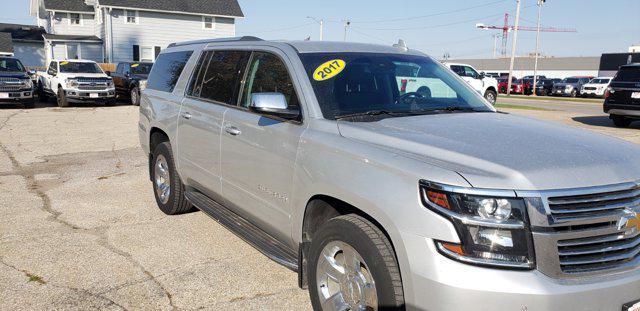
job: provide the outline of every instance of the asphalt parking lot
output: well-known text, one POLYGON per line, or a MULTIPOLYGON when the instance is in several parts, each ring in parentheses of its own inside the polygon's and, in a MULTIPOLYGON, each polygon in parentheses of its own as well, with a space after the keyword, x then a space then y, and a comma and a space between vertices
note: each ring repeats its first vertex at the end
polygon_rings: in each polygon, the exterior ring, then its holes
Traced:
MULTIPOLYGON (((166 216, 157 209, 147 175, 146 157, 138 146, 137 129, 137 107, 122 105, 114 107, 97 107, 89 106, 60 109, 50 104, 27 110, 10 107, 0 107, 0 265, 0 310, 43 309, 125 309, 298 310, 310 309, 307 292, 297 288, 297 275, 271 261, 240 239, 200 212, 177 216, 166 216)), ((640 143, 640 122, 629 129, 615 129, 597 103, 575 103, 501 98, 499 103, 510 106, 500 110, 575 126, 640 143)))

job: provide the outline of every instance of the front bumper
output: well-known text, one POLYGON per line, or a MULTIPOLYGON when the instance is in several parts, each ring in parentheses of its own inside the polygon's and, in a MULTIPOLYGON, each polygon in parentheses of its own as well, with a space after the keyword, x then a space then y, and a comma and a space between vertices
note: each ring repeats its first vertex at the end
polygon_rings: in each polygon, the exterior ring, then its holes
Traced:
POLYGON ((406 306, 411 310, 474 310, 480 308, 488 310, 585 310, 620 311, 624 304, 640 299, 640 271, 637 270, 624 275, 575 280, 559 280, 551 278, 536 270, 527 271, 505 270, 474 266, 453 261, 438 253, 433 240, 413 234, 401 232, 402 238, 406 248, 409 265, 410 284, 405 284, 406 297, 411 297, 406 306))
POLYGON ((565 88, 561 88, 559 89, 552 89, 550 95, 559 96, 567 96, 572 94, 570 93, 574 90, 573 88, 569 89, 565 88))
POLYGON ((68 101, 72 103, 109 103, 115 101, 115 89, 97 90, 83 90, 72 89, 68 90, 65 90, 65 94, 68 101))
POLYGON ((604 96, 605 90, 587 90, 583 89, 580 93, 585 96, 593 96, 600 97, 604 96))
POLYGON ((22 91, 0 92, 0 103, 5 103, 9 104, 14 103, 26 103, 33 102, 33 97, 34 93, 33 90, 20 90, 22 91))

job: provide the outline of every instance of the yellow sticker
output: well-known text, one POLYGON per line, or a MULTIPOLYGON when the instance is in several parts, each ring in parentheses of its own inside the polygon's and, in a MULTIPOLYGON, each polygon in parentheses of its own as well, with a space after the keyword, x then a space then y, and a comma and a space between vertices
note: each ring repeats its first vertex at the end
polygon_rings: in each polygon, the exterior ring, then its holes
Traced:
POLYGON ((64 61, 59 63, 61 64, 59 65, 66 65, 70 63, 68 61, 64 61))
POLYGON ((333 59, 335 60, 330 60, 322 64, 314 71, 313 76, 314 80, 319 81, 324 81, 332 78, 336 76, 344 70, 346 64, 343 60, 339 59, 333 59))
POLYGON ((131 68, 135 68, 139 66, 141 64, 133 64, 132 63, 131 68))

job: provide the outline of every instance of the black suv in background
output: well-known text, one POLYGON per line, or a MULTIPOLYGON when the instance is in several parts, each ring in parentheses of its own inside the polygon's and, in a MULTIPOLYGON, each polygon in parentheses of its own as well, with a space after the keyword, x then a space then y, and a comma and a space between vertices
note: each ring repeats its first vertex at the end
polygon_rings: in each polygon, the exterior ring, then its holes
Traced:
POLYGON ((542 96, 546 96, 552 92, 553 86, 555 83, 559 83, 562 79, 554 78, 552 79, 542 79, 538 81, 536 88, 536 95, 542 96))
POLYGON ((633 120, 640 119, 640 63, 621 66, 616 75, 611 82, 605 94, 604 112, 609 114, 614 123, 618 127, 628 127, 633 120))
POLYGON ((142 62, 122 62, 117 65, 116 72, 109 73, 113 79, 117 95, 122 97, 129 98, 132 105, 140 105, 140 84, 142 80, 145 84, 151 69, 154 63, 142 62))
POLYGON ((26 108, 32 108, 34 104, 33 93, 33 82, 28 72, 19 59, 8 57, 0 57, 0 104, 10 103, 8 104, 21 104, 26 108))

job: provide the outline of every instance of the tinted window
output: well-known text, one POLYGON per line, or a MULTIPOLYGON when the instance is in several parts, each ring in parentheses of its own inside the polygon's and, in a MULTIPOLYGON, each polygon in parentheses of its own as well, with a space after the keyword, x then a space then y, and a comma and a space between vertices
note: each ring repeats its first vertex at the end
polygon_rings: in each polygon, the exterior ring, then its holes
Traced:
POLYGON ((259 93, 280 93, 284 95, 287 100, 289 109, 299 109, 298 99, 291 79, 288 72, 285 64, 276 56, 268 53, 260 52, 255 52, 252 57, 244 88, 241 106, 248 107, 251 100, 252 94, 259 93))
POLYGON ((566 83, 578 83, 579 81, 579 79, 577 78, 566 78, 561 82, 566 83))
POLYGON ((203 77, 206 72, 208 65, 213 53, 212 51, 207 51, 202 54, 199 59, 193 74, 194 75, 191 80, 187 93, 192 96, 199 97, 201 93, 202 85, 202 81, 203 77))
POLYGON ((451 67, 450 65, 451 70, 455 72, 457 74, 461 76, 465 76, 465 71, 463 67, 461 66, 456 65, 452 65, 451 67))
POLYGON ((22 64, 19 60, 10 58, 0 58, 0 71, 15 72, 24 72, 25 70, 22 64))
POLYGON ((191 51, 184 51, 182 52, 177 52, 161 54, 153 67, 148 80, 148 88, 165 92, 172 92, 186 64, 193 52, 191 51))
POLYGON ((205 71, 202 75, 202 85, 199 97, 227 104, 235 104, 236 96, 239 90, 239 83, 242 78, 250 52, 240 51, 214 51, 209 61, 205 71))
POLYGON ((89 62, 75 62, 61 61, 59 65, 60 65, 60 73, 93 73, 98 74, 103 73, 102 69, 95 63, 89 62))
POLYGON ((479 74, 473 68, 466 66, 464 66, 465 76, 475 78, 477 78, 479 74))
POLYGON ((640 82, 640 66, 631 66, 629 67, 621 67, 614 79, 614 81, 619 82, 640 82))
POLYGON ((135 75, 145 75, 149 74, 152 68, 153 64, 151 63, 134 63, 129 66, 130 70, 130 74, 131 73, 135 75))

